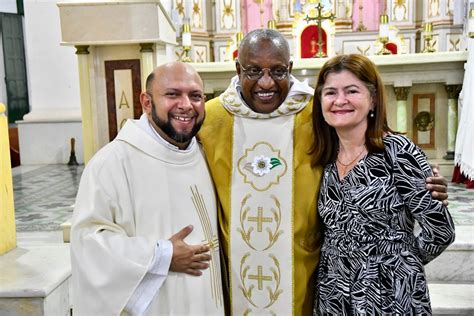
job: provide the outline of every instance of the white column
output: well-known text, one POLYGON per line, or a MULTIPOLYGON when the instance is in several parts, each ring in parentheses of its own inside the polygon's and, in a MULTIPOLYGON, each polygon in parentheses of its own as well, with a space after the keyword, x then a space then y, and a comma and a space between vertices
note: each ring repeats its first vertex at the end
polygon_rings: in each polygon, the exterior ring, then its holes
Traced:
POLYGON ((447 145, 447 154, 443 158, 447 160, 454 160, 454 152, 456 139, 458 118, 457 119, 458 100, 459 94, 461 90, 462 85, 446 85, 445 88, 447 93, 448 99, 448 122, 447 145))
POLYGON ((406 133, 408 132, 408 106, 407 99, 410 87, 394 87, 397 103, 397 126, 396 130, 399 132, 406 133))
POLYGON ((78 60, 79 81, 81 106, 82 125, 83 143, 84 163, 88 162, 95 152, 93 128, 93 123, 91 99, 89 69, 89 55, 88 46, 76 46, 76 53, 78 60))
POLYGON ((141 75, 142 91, 146 91, 146 79, 148 75, 152 72, 154 68, 153 57, 153 51, 154 53, 153 47, 154 43, 142 43, 140 44, 141 50, 140 48, 141 56, 141 75))

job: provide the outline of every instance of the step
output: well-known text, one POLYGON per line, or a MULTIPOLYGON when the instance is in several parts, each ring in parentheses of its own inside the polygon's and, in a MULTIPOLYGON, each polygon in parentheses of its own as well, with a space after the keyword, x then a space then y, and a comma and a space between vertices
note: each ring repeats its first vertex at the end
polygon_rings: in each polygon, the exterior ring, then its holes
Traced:
POLYGON ((474 284, 474 225, 458 225, 456 228, 456 238, 453 244, 448 247, 440 256, 425 266, 425 271, 428 281, 436 283, 469 283, 474 284))
POLYGON ((428 283, 429 287, 431 303, 433 315, 474 315, 474 284, 466 284, 428 283))
POLYGON ((69 286, 71 273, 69 245, 57 243, 51 244, 30 244, 24 245, 19 243, 18 247, 0 257, 0 315, 42 315, 47 316, 66 315, 70 314, 69 286))

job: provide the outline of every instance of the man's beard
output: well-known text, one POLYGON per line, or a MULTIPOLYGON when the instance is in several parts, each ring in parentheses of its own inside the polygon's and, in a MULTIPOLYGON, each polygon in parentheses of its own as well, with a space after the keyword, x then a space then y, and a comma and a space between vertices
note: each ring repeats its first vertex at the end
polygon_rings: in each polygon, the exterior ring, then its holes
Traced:
POLYGON ((153 121, 167 136, 175 141, 180 144, 189 142, 197 133, 200 129, 203 123, 204 117, 199 122, 196 117, 195 125, 189 133, 180 133, 175 130, 171 123, 172 118, 168 113, 168 119, 166 122, 160 119, 157 114, 154 102, 152 100, 152 110, 151 112, 153 121))

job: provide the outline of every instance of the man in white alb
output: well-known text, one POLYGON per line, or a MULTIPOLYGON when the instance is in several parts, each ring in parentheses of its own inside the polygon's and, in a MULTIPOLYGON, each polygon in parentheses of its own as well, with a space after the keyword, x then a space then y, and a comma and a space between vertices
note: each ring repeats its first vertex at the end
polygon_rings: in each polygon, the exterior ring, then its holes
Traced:
POLYGON ((183 315, 224 315, 220 266, 215 193, 202 151, 194 136, 204 120, 204 101, 202 80, 191 66, 178 62, 174 62, 157 67, 147 79, 146 91, 141 94, 140 99, 144 112, 139 120, 129 120, 120 131, 116 138, 99 151, 87 165, 82 176, 74 211, 71 235, 72 275, 74 310, 74 315, 183 315))

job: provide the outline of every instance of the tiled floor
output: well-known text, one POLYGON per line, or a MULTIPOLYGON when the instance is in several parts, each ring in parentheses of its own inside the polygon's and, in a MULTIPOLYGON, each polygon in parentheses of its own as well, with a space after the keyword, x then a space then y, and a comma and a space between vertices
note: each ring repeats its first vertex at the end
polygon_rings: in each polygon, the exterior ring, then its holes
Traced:
POLYGON ((13 169, 13 181, 16 223, 18 232, 29 231, 49 231, 60 230, 60 224, 68 220, 71 216, 79 182, 84 166, 50 165, 35 167, 18 167, 13 169))
POLYGON ((461 225, 474 225, 474 189, 467 189, 464 185, 451 183, 448 187, 449 198, 449 209, 453 217, 454 222, 456 226, 461 225))
MULTIPOLYGON (((17 231, 21 232, 44 231, 55 231, 60 230, 60 225, 71 217, 76 193, 79 182, 84 166, 50 165, 38 166, 18 167, 13 169, 13 181, 17 231)), ((474 225, 474 190, 468 190, 463 185, 449 184, 449 208, 456 225, 474 225)))

